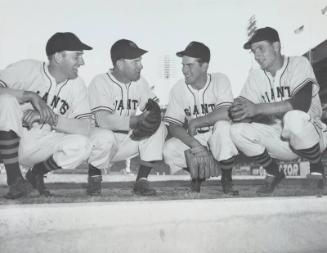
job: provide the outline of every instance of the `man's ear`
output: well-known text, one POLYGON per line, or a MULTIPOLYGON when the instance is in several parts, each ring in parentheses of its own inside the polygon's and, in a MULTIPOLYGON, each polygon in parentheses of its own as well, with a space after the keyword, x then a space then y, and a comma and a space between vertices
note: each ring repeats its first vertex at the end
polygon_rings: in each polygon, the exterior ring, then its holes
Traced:
POLYGON ((53 58, 56 63, 60 63, 64 57, 64 52, 56 52, 53 56, 53 58))
POLYGON ((119 70, 122 70, 123 69, 124 59, 120 59, 116 61, 116 65, 119 70))
POLYGON ((206 71, 208 70, 209 64, 205 62, 203 63, 202 64, 202 69, 206 71))
POLYGON ((273 47, 276 52, 280 52, 281 50, 281 43, 277 41, 275 42, 273 42, 273 47))

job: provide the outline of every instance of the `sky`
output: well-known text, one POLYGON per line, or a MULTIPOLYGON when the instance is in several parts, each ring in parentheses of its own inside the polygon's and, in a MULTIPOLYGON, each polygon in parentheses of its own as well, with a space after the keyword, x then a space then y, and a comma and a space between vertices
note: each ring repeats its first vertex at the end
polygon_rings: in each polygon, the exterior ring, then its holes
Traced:
POLYGON ((149 51, 143 58, 143 69, 142 74, 154 89, 162 104, 167 104, 169 91, 176 81, 182 77, 181 66, 181 59, 175 56, 176 52, 184 49, 190 41, 199 41, 204 43, 211 49, 211 61, 209 67, 209 72, 223 72, 230 78, 234 96, 238 95, 247 76, 249 69, 256 66, 252 54, 242 48, 247 39, 247 27, 249 18, 254 14, 257 21, 257 27, 271 26, 279 31, 282 44, 282 51, 287 55, 301 55, 314 46, 327 39, 327 13, 323 14, 321 10, 327 6, 327 0, 250 0, 246 1, 238 0, 100 0, 85 1, 78 0, 31 0, 27 1, 11 0, 0 0, 0 69, 4 68, 11 63, 28 58, 46 61, 45 46, 48 39, 56 32, 73 32, 84 42, 95 49, 84 52, 85 65, 80 68, 80 73, 87 85, 95 75, 105 72, 112 67, 109 51, 112 44, 122 38, 133 40, 140 47, 149 51), (173 74, 171 79, 164 79, 162 63, 165 56, 170 58, 173 68, 173 74), (298 34, 294 33, 295 29, 304 25, 303 31, 298 34))

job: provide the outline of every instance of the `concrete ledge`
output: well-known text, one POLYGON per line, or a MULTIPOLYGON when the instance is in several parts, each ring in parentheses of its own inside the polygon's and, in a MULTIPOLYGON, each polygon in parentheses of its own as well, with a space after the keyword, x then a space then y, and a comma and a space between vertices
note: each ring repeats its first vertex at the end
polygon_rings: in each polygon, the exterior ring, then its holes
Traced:
POLYGON ((327 252, 327 242, 326 238, 327 224, 327 198, 305 197, 295 198, 266 198, 244 199, 193 200, 181 201, 163 201, 94 203, 25 205, 0 206, 0 252, 22 252, 26 253, 33 252, 125 252, 141 253, 150 252, 202 252, 307 252, 327 252))
MULTIPOLYGON (((46 183, 65 183, 63 182, 70 183, 68 182, 75 183, 87 183, 87 174, 59 174, 47 173, 46 183)), ((106 174, 108 175, 102 175, 104 182, 132 182, 136 180, 136 175, 106 174)), ((173 180, 189 181, 191 176, 187 175, 149 175, 149 180, 152 181, 175 181, 173 180)), ((263 179, 263 176, 234 176, 233 179, 238 180, 263 179)), ((6 174, 0 174, 0 185, 7 185, 6 178, 6 174)), ((218 180, 218 177, 213 177, 208 180, 218 180)), ((294 178, 302 178, 300 177, 291 177, 294 178)))

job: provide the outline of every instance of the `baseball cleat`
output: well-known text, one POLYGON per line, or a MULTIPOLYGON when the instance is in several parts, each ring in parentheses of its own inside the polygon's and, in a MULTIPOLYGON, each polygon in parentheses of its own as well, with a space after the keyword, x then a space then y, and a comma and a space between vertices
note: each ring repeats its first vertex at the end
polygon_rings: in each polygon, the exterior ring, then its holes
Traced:
POLYGON ((93 176, 88 176, 88 183, 87 190, 87 194, 91 196, 97 196, 101 195, 102 187, 101 188, 102 176, 100 175, 97 175, 93 176))
POLYGON ((222 179, 221 182, 223 190, 223 193, 231 196, 237 196, 239 195, 239 191, 238 190, 234 190, 233 188, 233 184, 232 180, 224 179, 222 179))
POLYGON ((33 189, 33 188, 29 182, 22 178, 17 178, 15 182, 13 184, 9 185, 9 190, 7 194, 3 196, 5 197, 3 198, 10 199, 15 199, 27 196, 33 189))
POLYGON ((141 178, 135 182, 133 189, 134 194, 145 196, 151 196, 156 195, 156 190, 152 188, 151 187, 147 179, 145 178, 141 178))
POLYGON ((277 176, 267 175, 264 181, 264 185, 258 188, 257 193, 258 194, 269 194, 273 192, 276 187, 285 177, 285 176, 284 172, 280 172, 277 176))
POLYGON ((26 173, 25 177, 28 182, 34 187, 34 189, 38 190, 39 194, 46 197, 51 196, 51 194, 49 190, 45 187, 44 181, 44 177, 46 177, 42 174, 39 174, 33 173, 32 169, 29 169, 26 173))

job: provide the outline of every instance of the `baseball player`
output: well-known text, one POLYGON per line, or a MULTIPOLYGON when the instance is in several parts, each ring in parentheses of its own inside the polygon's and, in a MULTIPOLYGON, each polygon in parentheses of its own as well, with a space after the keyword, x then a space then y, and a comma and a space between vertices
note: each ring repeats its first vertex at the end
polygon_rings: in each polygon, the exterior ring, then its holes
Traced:
MULTIPOLYGON (((172 173, 187 167, 185 158, 184 151, 190 148, 209 148, 215 160, 219 162, 222 170, 222 175, 221 180, 224 193, 231 194, 237 194, 237 191, 233 190, 232 183, 232 167, 236 156, 238 152, 230 137, 230 121, 228 115, 228 109, 233 101, 233 96, 229 80, 226 75, 219 73, 208 74, 207 71, 210 59, 210 51, 208 47, 202 43, 193 41, 182 51, 177 53, 177 56, 182 57, 182 71, 185 78, 178 81, 174 86, 170 92, 168 107, 165 115, 164 120, 168 125, 168 130, 172 137, 165 144, 163 153, 165 162, 169 165, 172 173)), ((191 183, 191 190, 196 191, 194 179, 191 183)))
MULTIPOLYGON (((151 90, 147 81, 141 76, 142 64, 142 57, 147 51, 140 48, 132 41, 125 39, 121 39, 114 43, 111 48, 111 57, 113 68, 107 72, 94 77, 89 86, 89 98, 92 112, 95 116, 97 126, 101 128, 110 130, 115 136, 113 145, 110 154, 112 158, 111 162, 126 160, 139 154, 141 161, 136 180, 133 188, 134 194, 147 195, 153 195, 157 193, 150 185, 147 178, 153 166, 153 162, 157 160, 162 160, 162 150, 167 132, 166 128, 162 122, 156 132, 151 136, 142 140, 137 141, 132 139, 132 131, 141 122, 145 112, 141 114, 137 114, 138 110, 143 111, 149 98, 154 100, 158 100, 151 90)), ((100 176, 101 170, 91 176, 95 177, 100 176)))
POLYGON ((31 189, 31 185, 39 191, 41 195, 49 196, 50 192, 45 187, 43 177, 50 170, 73 168, 89 159, 91 167, 104 164, 109 157, 104 151, 97 150, 100 146, 104 150, 103 146, 108 147, 112 137, 103 138, 100 129, 91 135, 91 115, 86 87, 83 80, 78 75, 78 68, 84 64, 83 55, 83 50, 91 50, 92 48, 80 41, 74 33, 56 33, 47 41, 46 52, 50 63, 33 60, 24 60, 10 65, 0 72, 0 154, 6 169, 9 192, 5 197, 12 199, 27 195, 31 189), (23 179, 20 169, 19 164, 32 168, 26 174, 27 181, 23 179))
POLYGON ((319 188, 323 187, 325 178, 323 166, 321 160, 321 152, 326 148, 326 125, 322 123, 320 119, 322 111, 319 96, 319 87, 311 66, 307 59, 303 57, 288 57, 281 54, 281 45, 278 33, 274 28, 266 27, 257 30, 251 38, 244 45, 244 49, 250 49, 261 68, 251 70, 239 97, 235 101, 230 109, 230 115, 234 122, 239 122, 232 125, 231 130, 231 136, 238 149, 264 167, 267 173, 264 185, 258 189, 258 193, 266 194, 272 192, 285 176, 283 171, 279 171, 275 159, 288 160, 302 157, 310 161, 310 173, 308 177, 315 180, 319 188))

